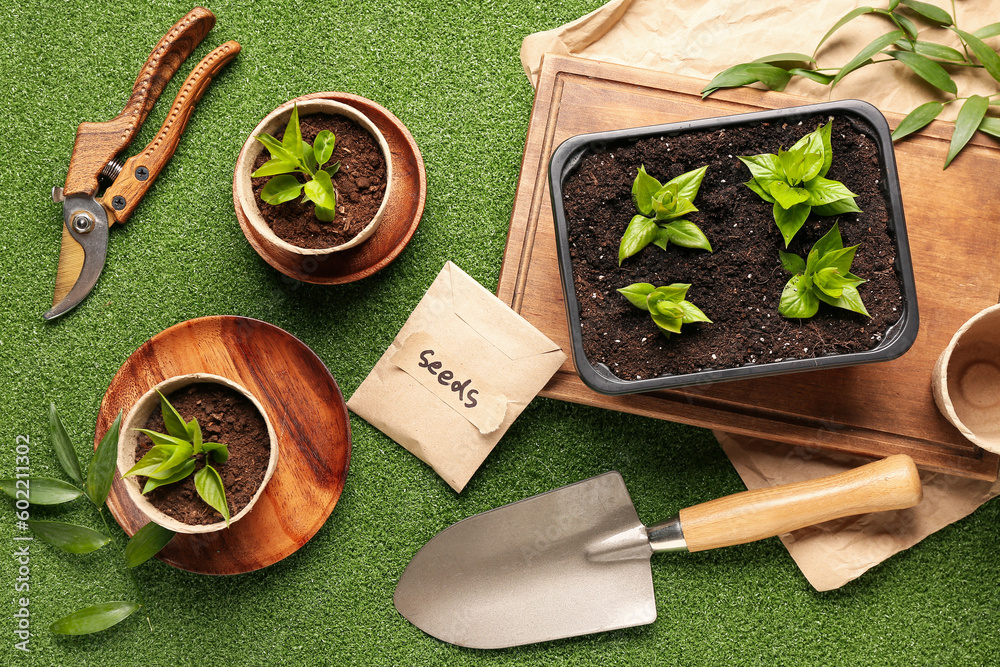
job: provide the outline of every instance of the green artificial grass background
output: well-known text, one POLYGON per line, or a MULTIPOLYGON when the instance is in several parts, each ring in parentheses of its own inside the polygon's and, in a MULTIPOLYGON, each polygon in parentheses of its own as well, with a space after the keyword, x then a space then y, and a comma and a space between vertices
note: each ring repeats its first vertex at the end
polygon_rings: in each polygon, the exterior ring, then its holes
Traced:
MULTIPOLYGON (((0 107, 4 112, 0 254, 0 472, 13 473, 17 436, 29 439, 31 474, 62 477, 48 442, 47 405, 55 401, 81 456, 89 455, 100 399, 117 369, 142 342, 175 323, 198 316, 229 314, 265 319, 299 337, 322 358, 349 397, 383 352, 444 263, 451 259, 491 290, 496 287, 533 96, 517 55, 524 36, 571 21, 600 5, 600 0, 237 2, 207 2, 219 22, 167 88, 129 153, 139 151, 156 133, 185 75, 206 52, 232 38, 244 51, 212 84, 195 111, 176 153, 127 225, 111 230, 108 261, 93 293, 69 315, 50 324, 40 318, 51 302, 60 239, 61 207, 50 202, 50 188, 63 183, 78 123, 110 119, 120 111, 152 46, 191 5, 173 1, 117 4, 94 0, 26 1, 9 5, 0 40, 0 107), (369 97, 394 112, 411 131, 424 157, 428 181, 427 205, 419 230, 400 258, 378 274, 353 285, 325 287, 292 282, 263 263, 242 236, 233 211, 231 184, 234 162, 247 134, 267 112, 293 96, 337 89, 369 97)), ((998 506, 993 502, 834 593, 812 591, 777 539, 702 554, 653 556, 652 564, 659 618, 653 625, 503 651, 466 650, 431 639, 399 616, 391 603, 396 581, 411 557, 434 534, 466 516, 616 468, 623 473, 641 519, 650 524, 692 504, 744 489, 710 431, 542 399, 533 401, 462 493, 456 494, 425 465, 363 421, 352 416, 353 456, 344 494, 325 526, 297 553, 262 571, 231 577, 201 577, 152 561, 135 570, 153 630, 138 614, 106 632, 86 637, 53 637, 46 627, 59 616, 96 602, 136 597, 114 549, 76 557, 34 541, 30 547, 30 592, 18 592, 14 503, 0 499, 0 663, 14 665, 541 664, 998 664, 998 506), (30 654, 15 650, 17 599, 30 596, 30 654)), ((32 508, 32 517, 101 524, 84 499, 62 508, 32 508)), ((125 535, 111 524, 118 547, 125 535)))

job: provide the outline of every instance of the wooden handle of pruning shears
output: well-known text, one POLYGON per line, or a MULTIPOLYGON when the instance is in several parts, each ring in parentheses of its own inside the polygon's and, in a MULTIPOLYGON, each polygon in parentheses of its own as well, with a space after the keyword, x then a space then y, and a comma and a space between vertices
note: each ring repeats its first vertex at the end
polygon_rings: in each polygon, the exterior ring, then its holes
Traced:
POLYGON ((65 196, 77 194, 94 195, 98 192, 98 177, 105 165, 125 149, 143 123, 166 85, 181 65, 215 25, 215 16, 207 9, 196 7, 175 24, 154 48, 136 79, 131 96, 121 113, 110 121, 96 123, 86 122, 79 125, 64 189, 65 196))
POLYGON ((181 87, 163 125, 155 137, 142 152, 128 159, 125 163, 118 178, 109 186, 101 200, 109 214, 109 224, 122 223, 128 219, 144 195, 173 154, 196 103, 202 96, 216 74, 228 64, 242 49, 236 41, 229 41, 212 51, 194 68, 181 87))

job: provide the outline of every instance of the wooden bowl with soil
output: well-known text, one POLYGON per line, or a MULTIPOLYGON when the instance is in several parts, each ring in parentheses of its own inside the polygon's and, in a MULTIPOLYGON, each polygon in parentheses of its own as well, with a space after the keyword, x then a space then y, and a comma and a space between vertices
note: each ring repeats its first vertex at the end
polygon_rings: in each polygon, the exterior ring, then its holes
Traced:
MULTIPOLYGON (((259 401, 243 387, 224 377, 201 372, 165 379, 143 395, 124 418, 120 432, 117 463, 119 476, 130 469, 153 445, 148 436, 136 430, 140 428, 165 433, 159 393, 164 394, 186 422, 197 417, 205 441, 226 443, 230 456, 224 464, 212 463, 222 478, 230 513, 229 526, 250 513, 277 467, 278 451, 276 434, 259 401)), ((193 474, 181 481, 159 487, 144 496, 141 491, 147 479, 141 475, 122 479, 129 498, 152 521, 177 533, 206 533, 228 528, 224 518, 197 495, 193 474)), ((196 470, 205 465, 200 459, 196 464, 196 470)))
POLYGON ((913 345, 918 329, 917 299, 893 150, 887 121, 875 107, 855 99, 835 102, 570 137, 553 152, 549 172, 558 256, 576 369, 589 388, 604 394, 623 394, 888 360, 898 357, 913 345), (872 318, 822 304, 819 313, 810 319, 786 319, 776 310, 788 275, 782 269, 778 251, 787 249, 773 219, 772 207, 744 185, 752 175, 737 157, 779 151, 833 118, 833 162, 829 176, 855 191, 861 212, 828 217, 810 215, 786 251, 803 256, 837 221, 846 246, 860 244, 851 271, 868 281, 858 288, 872 318), (666 251, 651 244, 619 265, 618 245, 635 212, 631 190, 639 166, 663 182, 706 164, 708 169, 694 203, 699 210, 686 216, 708 236, 714 252, 668 245, 666 251), (687 296, 714 322, 685 325, 683 333, 664 338, 646 312, 634 307, 615 290, 641 281, 655 285, 692 284, 687 296))
POLYGON ((290 100, 268 114, 251 133, 240 152, 234 175, 234 193, 239 207, 269 253, 291 255, 313 262, 322 262, 337 253, 357 247, 372 236, 383 219, 389 199, 393 173, 391 153, 385 137, 372 121, 357 108, 331 99, 317 98, 290 100), (340 162, 340 168, 332 178, 337 197, 336 214, 332 222, 319 221, 315 216, 313 204, 294 200, 275 206, 263 201, 259 194, 270 177, 252 178, 252 174, 271 157, 257 138, 264 132, 281 140, 294 106, 298 107, 302 137, 311 144, 321 130, 331 130, 335 136, 335 147, 329 164, 340 162))

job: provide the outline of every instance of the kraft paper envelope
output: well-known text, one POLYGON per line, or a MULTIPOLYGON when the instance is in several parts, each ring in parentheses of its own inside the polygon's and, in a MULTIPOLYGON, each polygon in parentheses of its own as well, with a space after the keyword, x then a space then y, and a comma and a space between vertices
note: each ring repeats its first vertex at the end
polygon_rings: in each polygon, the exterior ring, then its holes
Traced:
POLYGON ((433 468, 453 489, 460 492, 519 414, 527 406, 567 358, 560 348, 450 261, 446 263, 393 342, 347 404, 349 408, 433 468))

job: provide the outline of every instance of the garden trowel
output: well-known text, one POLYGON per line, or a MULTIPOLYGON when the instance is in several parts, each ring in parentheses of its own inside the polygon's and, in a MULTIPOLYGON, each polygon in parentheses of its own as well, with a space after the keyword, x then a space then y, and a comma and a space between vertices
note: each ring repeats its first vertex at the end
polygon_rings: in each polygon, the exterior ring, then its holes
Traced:
POLYGON ((697 551, 750 542, 841 517, 871 512, 912 507, 920 501, 923 489, 911 458, 897 455, 858 468, 823 478, 735 494, 682 510, 677 517, 648 527, 640 522, 620 473, 611 472, 467 518, 439 533, 415 555, 401 576, 393 598, 398 612, 433 637, 458 645, 475 648, 502 648, 652 623, 657 618, 650 560, 651 554, 663 551, 697 551))

